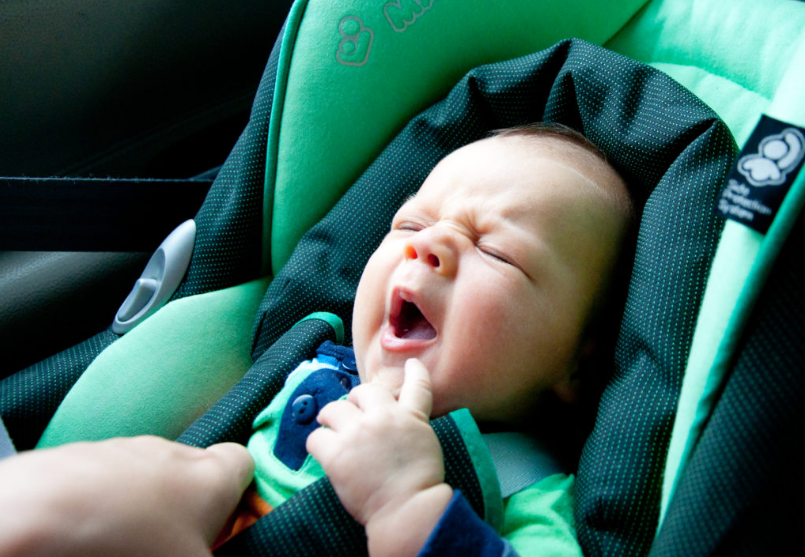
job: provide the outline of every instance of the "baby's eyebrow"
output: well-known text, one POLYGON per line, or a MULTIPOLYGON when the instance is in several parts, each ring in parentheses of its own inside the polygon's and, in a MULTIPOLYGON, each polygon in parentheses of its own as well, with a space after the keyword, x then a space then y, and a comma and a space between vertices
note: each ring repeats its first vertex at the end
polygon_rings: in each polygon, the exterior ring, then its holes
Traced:
POLYGON ((416 198, 416 193, 408 196, 398 207, 394 214, 392 221, 392 225, 395 220, 399 217, 404 208, 416 198))
POLYGON ((395 213, 396 214, 397 214, 407 205, 412 202, 416 199, 416 193, 410 195, 400 204, 395 213))

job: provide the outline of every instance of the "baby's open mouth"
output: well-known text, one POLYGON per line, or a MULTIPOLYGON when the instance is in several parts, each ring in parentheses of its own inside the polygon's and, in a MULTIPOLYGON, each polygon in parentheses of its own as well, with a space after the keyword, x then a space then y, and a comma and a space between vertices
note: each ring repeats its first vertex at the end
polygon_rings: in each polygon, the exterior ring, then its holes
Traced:
POLYGON ((393 310, 390 316, 390 322, 394 331, 394 336, 401 339, 412 340, 430 340, 437 336, 436 330, 424 316, 416 304, 405 300, 400 297, 395 300, 393 310))

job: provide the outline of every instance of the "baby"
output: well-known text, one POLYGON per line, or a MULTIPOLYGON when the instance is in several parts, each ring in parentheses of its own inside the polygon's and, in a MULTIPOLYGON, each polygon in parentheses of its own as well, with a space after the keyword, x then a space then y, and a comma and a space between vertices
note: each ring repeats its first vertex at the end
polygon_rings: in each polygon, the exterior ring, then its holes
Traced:
MULTIPOLYGON (((574 403, 581 389, 580 364, 594 351, 595 328, 631 217, 631 206, 625 185, 600 152, 581 135, 563 127, 536 125, 506 130, 457 150, 439 162, 416 194, 400 208, 386 237, 367 263, 356 294, 353 318, 354 361, 343 347, 332 348, 317 361, 304 363, 289 379, 284 390, 257 419, 249 448, 256 460, 258 493, 273 506, 326 473, 345 507, 366 528, 371 555, 413 555, 438 543, 441 551, 453 544, 446 519, 460 516, 465 528, 473 528, 460 495, 444 483, 443 454, 428 419, 467 408, 482 430, 520 431, 550 402, 574 403), (310 392, 332 391, 332 402, 321 408, 310 392), (311 376, 320 364, 329 369, 330 379, 311 376)), ((563 476, 552 485, 566 496, 555 518, 572 538, 572 517, 568 500, 573 478, 563 476)), ((490 528, 492 543, 505 544, 490 528)), ((516 549, 523 550, 527 544, 511 539, 516 549)))
MULTIPOLYGON (((371 555, 512 554, 581 554, 573 534, 572 476, 557 473, 504 495, 502 526, 496 531, 478 518, 461 495, 446 484, 442 450, 428 419, 450 413, 467 440, 486 431, 518 432, 539 425, 564 432, 565 421, 546 409, 572 405, 587 379, 583 370, 605 323, 602 308, 610 296, 608 288, 632 214, 626 186, 600 153, 580 135, 560 127, 525 126, 464 146, 443 159, 394 218, 391 230, 367 264, 356 294, 353 329, 354 349, 323 345, 316 360, 302 363, 256 421, 248 447, 255 459, 257 489, 240 500, 260 515, 326 473, 345 508, 365 527, 371 555), (310 386, 315 396, 298 393, 310 386), (323 393, 329 404, 318 406, 323 393)), ((29 554, 39 547, 43 554, 127 554, 208 555, 207 547, 252 475, 252 463, 240 445, 222 444, 204 451, 153 437, 78 444, 13 457, 0 462, 0 517, 14 525, 0 534, 0 555, 29 554), (108 499, 105 495, 126 487, 126 495, 108 499)))

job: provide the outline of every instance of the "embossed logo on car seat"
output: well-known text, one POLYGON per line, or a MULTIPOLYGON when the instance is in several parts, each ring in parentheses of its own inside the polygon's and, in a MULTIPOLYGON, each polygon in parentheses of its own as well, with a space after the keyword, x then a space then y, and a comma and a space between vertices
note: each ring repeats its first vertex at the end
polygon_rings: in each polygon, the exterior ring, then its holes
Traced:
POLYGON ((336 59, 340 64, 350 66, 362 66, 367 63, 371 50, 374 39, 374 34, 372 30, 364 25, 360 18, 356 16, 345 16, 339 23, 338 28, 341 38, 336 55, 336 59))
POLYGON ((383 10, 387 20, 393 29, 397 32, 403 32, 427 11, 433 6, 433 0, 398 0, 386 3, 383 10))
POLYGON ((799 130, 792 128, 787 128, 778 133, 767 136, 761 140, 757 154, 751 154, 741 157, 738 163, 738 171, 744 175, 750 184, 757 187, 782 185, 786 180, 788 173, 794 169, 802 160, 805 155, 805 138, 799 130))

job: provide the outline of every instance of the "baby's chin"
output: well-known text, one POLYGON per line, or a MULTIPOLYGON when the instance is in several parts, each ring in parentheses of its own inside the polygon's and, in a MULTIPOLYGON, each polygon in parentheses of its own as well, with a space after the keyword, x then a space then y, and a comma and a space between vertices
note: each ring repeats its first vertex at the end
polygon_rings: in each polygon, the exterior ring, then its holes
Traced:
MULTIPOLYGON (((388 366, 382 366, 378 369, 365 375, 361 375, 362 382, 378 383, 386 387, 393 395, 398 400, 404 380, 404 367, 388 366)), ((454 400, 445 400, 440 404, 441 397, 435 392, 432 409, 430 416, 431 419, 440 417, 460 408, 460 406, 456 406, 454 400)))

